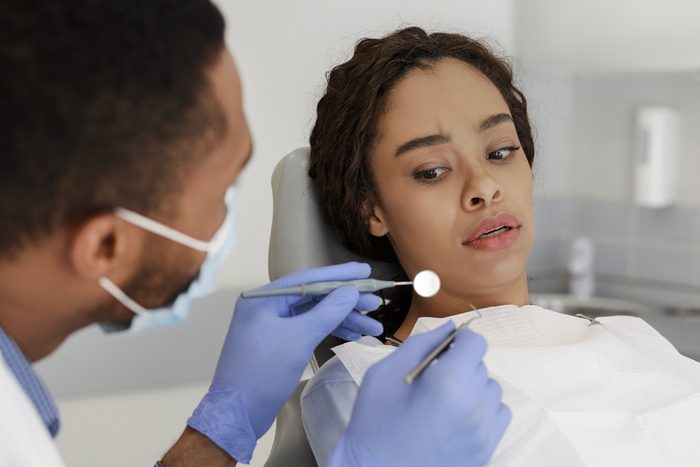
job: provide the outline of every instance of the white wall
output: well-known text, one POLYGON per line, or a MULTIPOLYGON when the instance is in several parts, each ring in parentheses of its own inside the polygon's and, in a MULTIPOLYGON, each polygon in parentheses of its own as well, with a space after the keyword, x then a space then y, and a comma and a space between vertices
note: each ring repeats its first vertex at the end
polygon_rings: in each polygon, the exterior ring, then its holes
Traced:
POLYGON ((219 4, 227 19, 227 41, 236 57, 243 80, 246 108, 255 141, 255 157, 240 181, 240 209, 241 241, 222 279, 224 285, 248 286, 267 282, 267 257, 272 201, 269 180, 276 162, 294 148, 308 144, 308 134, 313 124, 316 104, 323 90, 326 72, 349 56, 355 43, 362 37, 382 35, 402 26, 419 25, 427 28, 457 31, 477 36, 490 36, 500 43, 507 54, 514 54, 513 0, 438 0, 430 2, 413 0, 363 0, 351 2, 335 0, 317 0, 262 2, 237 2, 220 0, 219 4))
MULTIPOLYGON (((629 196, 631 171, 629 143, 632 137, 628 118, 621 107, 636 99, 643 102, 644 73, 671 73, 692 70, 700 73, 700 2, 692 0, 586 0, 523 0, 514 3, 514 30, 520 68, 536 138, 537 155, 534 170, 534 189, 539 198, 593 197, 599 199, 622 200, 629 196), (604 75, 627 73, 628 85, 606 87, 604 75), (576 76, 601 76, 597 86, 590 85, 582 92, 576 76), (605 126, 615 126, 617 131, 603 131, 605 126), (623 99, 618 93, 627 93, 623 99)), ((649 88, 650 100, 662 104, 660 97, 665 91, 674 103, 683 98, 683 92, 669 88, 667 92, 658 83, 649 88)), ((688 156, 686 169, 690 171, 698 164, 688 156)), ((693 118, 684 129, 692 136, 692 124, 698 120, 693 118)), ((693 187, 686 182, 686 194, 694 197, 693 187)))
POLYGON ((668 106, 677 110, 680 117, 680 165, 678 186, 679 194, 678 204, 700 206, 700 186, 697 175, 700 171, 700 149, 697 145, 696 137, 700 124, 700 75, 685 73, 622 73, 598 75, 581 75, 575 80, 574 105, 576 109, 574 124, 577 130, 572 141, 572 157, 569 171, 578 175, 571 180, 569 192, 573 197, 622 202, 631 202, 635 183, 633 175, 635 158, 634 135, 634 124, 635 112, 641 107, 647 105, 659 105, 668 106))
MULTIPOLYGON (((183 431, 185 422, 207 388, 209 383, 194 384, 106 395, 99 395, 77 399, 59 399, 58 404, 61 414, 62 427, 56 443, 67 466, 76 467, 95 467, 152 466, 178 438, 183 431)), ((254 467, 263 467, 274 438, 274 426, 259 440, 250 465, 254 467)))
POLYGON ((693 0, 523 0, 516 3, 516 25, 519 54, 522 60, 530 66, 575 72, 684 70, 700 68, 700 31, 698 27, 700 15, 700 2, 693 0))
POLYGON ((544 72, 531 69, 526 65, 521 65, 520 79, 522 83, 522 89, 528 101, 528 111, 535 142, 535 160, 533 166, 533 188, 536 199, 559 198, 565 197, 570 191, 572 175, 570 168, 573 156, 571 145, 574 109, 573 104, 573 81, 570 75, 551 72, 544 72))

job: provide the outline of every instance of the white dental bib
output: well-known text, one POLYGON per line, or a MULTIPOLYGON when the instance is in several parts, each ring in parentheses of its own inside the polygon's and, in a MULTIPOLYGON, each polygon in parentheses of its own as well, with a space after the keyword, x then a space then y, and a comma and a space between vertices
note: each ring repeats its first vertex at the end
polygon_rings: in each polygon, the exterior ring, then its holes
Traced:
MULTIPOLYGON (((642 319, 625 316, 598 318, 599 324, 591 324, 588 320, 558 313, 535 306, 506 305, 479 310, 482 317, 470 323, 470 328, 485 337, 490 345, 484 360, 491 376, 502 385, 504 402, 513 411, 513 418, 489 465, 494 466, 700 466, 700 364, 679 354, 671 344, 642 319)), ((344 344, 333 349, 358 386, 369 367, 395 350, 392 346, 370 345, 363 341, 344 344)), ((474 311, 446 318, 420 318, 411 334, 421 333, 436 328, 449 319, 457 325, 475 316, 474 311)))

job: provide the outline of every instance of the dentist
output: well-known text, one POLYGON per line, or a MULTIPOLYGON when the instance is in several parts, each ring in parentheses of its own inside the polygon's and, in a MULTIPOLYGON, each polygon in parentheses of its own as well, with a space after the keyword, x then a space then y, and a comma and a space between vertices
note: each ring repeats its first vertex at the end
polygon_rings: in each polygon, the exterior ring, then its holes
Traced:
MULTIPOLYGON (((72 2, 3 0, 0 9, 0 353, 0 466, 48 466, 63 465, 52 440, 60 427, 56 406, 30 364, 52 353, 71 333, 96 322, 107 332, 136 332, 185 320, 192 298, 212 292, 216 275, 236 242, 234 184, 252 154, 252 143, 243 110, 239 73, 224 42, 224 19, 208 0, 119 0, 77 0, 72 2)), ((367 373, 348 428, 331 457, 331 466, 426 465, 482 465, 487 462, 506 428, 510 417, 497 386, 490 385, 482 360, 486 347, 484 339, 468 331, 460 332, 453 345, 414 385, 404 385, 402 377, 453 329, 450 325, 412 339, 367 373)), ((353 310, 375 310, 380 299, 347 287, 337 289, 303 314, 293 313, 296 297, 238 300, 211 387, 194 411, 177 443, 156 463, 166 466, 221 466, 249 462, 254 448, 298 383, 315 347, 330 333, 349 339, 382 333, 381 324, 353 310)), ((367 278, 371 272, 366 264, 350 263, 294 273, 267 286, 279 287, 317 281, 367 278)))

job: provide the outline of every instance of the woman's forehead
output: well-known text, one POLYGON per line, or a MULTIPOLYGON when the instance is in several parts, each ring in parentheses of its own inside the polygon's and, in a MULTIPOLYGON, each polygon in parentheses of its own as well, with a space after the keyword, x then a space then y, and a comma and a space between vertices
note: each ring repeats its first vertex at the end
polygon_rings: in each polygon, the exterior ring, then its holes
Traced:
POLYGON ((379 121, 380 134, 417 131, 421 125, 433 125, 441 121, 455 118, 467 122, 476 123, 493 114, 510 112, 506 103, 497 87, 483 74, 471 65, 455 59, 447 58, 436 62, 426 69, 413 69, 394 87, 388 97, 386 109, 379 121))

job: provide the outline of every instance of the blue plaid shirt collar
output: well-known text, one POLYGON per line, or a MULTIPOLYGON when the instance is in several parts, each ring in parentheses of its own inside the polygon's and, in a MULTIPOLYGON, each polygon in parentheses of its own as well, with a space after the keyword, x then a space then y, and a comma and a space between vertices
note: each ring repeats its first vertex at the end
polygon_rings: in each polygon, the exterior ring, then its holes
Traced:
POLYGON ((10 369, 14 374, 18 382, 32 402, 52 437, 55 437, 59 430, 60 423, 57 408, 50 394, 39 377, 36 373, 27 359, 11 337, 6 334, 2 328, 0 328, 0 351, 10 369))

